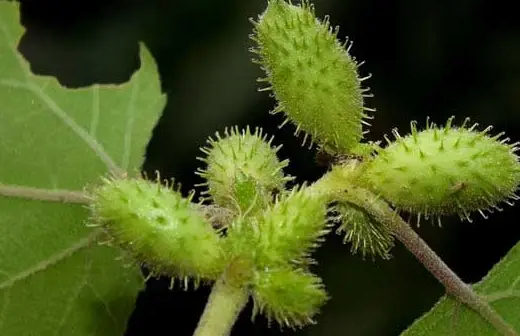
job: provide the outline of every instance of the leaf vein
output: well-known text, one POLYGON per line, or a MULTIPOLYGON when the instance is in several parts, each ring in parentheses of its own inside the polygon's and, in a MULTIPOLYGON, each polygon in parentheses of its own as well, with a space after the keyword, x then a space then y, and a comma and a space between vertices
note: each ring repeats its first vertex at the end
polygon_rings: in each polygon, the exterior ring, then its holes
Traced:
POLYGON ((16 283, 33 275, 46 269, 51 266, 56 264, 68 257, 76 253, 84 248, 88 246, 97 238, 100 233, 99 231, 95 231, 88 236, 81 239, 77 242, 71 246, 53 255, 46 259, 41 261, 37 264, 32 267, 20 272, 8 279, 0 283, 0 290, 12 287, 16 283))
POLYGON ((11 292, 10 289, 7 289, 4 293, 4 302, 1 310, 0 311, 0 332, 3 328, 5 317, 5 315, 7 311, 8 306, 10 302, 10 296, 11 292))
POLYGON ((77 299, 82 290, 86 286, 87 282, 88 275, 91 268, 92 262, 86 262, 85 267, 82 278, 78 285, 74 291, 73 295, 71 295, 67 303, 63 312, 63 315, 58 325, 55 329, 55 335, 58 335, 60 331, 65 324, 66 320, 70 313, 75 300, 77 299))
POLYGON ((28 87, 28 85, 18 80, 12 79, 0 79, 0 85, 13 88, 22 88, 27 89, 28 87))
POLYGON ((117 326, 117 322, 115 317, 112 312, 106 300, 103 299, 103 298, 95 288, 95 287, 90 284, 88 284, 88 285, 94 294, 103 305, 104 306, 108 316, 110 317, 110 318, 116 327, 117 326))
POLYGON ((132 134, 135 117, 135 113, 136 109, 135 107, 135 103, 139 90, 139 83, 140 82, 136 81, 132 88, 131 95, 128 104, 127 115, 127 121, 124 138, 124 147, 122 161, 121 165, 124 170, 128 170, 127 169, 129 165, 132 145, 132 134))
POLYGON ((97 128, 99 124, 100 101, 99 92, 99 85, 94 85, 92 88, 92 116, 90 126, 90 135, 95 138, 96 136, 97 128))
POLYGON ((507 289, 509 290, 495 292, 487 295, 486 294, 485 299, 489 302, 493 302, 509 298, 520 298, 520 291, 516 291, 511 289, 507 289))
POLYGON ((41 99, 49 108, 53 114, 57 117, 77 135, 81 139, 87 144, 106 165, 111 171, 118 171, 120 170, 111 157, 106 152, 99 142, 74 121, 57 103, 37 86, 30 82, 28 89, 41 99))

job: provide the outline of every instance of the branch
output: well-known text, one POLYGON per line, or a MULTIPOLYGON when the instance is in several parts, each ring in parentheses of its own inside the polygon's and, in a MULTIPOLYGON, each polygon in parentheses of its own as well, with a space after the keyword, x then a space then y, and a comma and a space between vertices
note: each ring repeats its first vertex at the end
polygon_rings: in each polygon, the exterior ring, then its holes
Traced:
POLYGON ((371 200, 378 198, 369 192, 360 188, 354 187, 344 194, 346 199, 352 203, 363 208, 371 215, 383 224, 392 228, 396 237, 430 272, 445 288, 447 293, 477 312, 483 318, 488 322, 504 336, 518 336, 518 334, 490 305, 486 300, 481 297, 473 290, 471 286, 463 282, 409 225, 387 205, 382 206, 382 202, 375 203, 371 200))
POLYGON ((317 195, 325 195, 329 201, 343 201, 357 206, 363 209, 378 222, 391 228, 395 236, 430 272, 445 288, 448 294, 477 312, 483 318, 496 328, 504 336, 518 336, 517 332, 494 310, 486 300, 473 291, 472 287, 464 283, 419 236, 388 204, 369 191, 355 186, 355 178, 357 173, 355 161, 340 168, 332 170, 308 188, 310 193, 317 195))

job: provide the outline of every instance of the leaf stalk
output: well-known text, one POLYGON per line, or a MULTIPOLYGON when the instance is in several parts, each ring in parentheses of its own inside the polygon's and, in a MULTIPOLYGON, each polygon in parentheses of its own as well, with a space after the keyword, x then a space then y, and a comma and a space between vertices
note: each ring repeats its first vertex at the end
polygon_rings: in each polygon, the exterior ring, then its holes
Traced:
POLYGON ((239 314, 245 306, 249 298, 249 294, 245 288, 228 281, 224 276, 215 282, 204 311, 200 319, 193 336, 225 336, 229 335, 234 324, 239 314))

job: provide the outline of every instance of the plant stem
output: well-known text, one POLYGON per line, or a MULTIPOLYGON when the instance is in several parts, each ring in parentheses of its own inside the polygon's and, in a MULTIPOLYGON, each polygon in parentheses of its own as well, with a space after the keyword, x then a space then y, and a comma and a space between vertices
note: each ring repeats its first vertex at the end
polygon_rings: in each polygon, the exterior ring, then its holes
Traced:
POLYGON ((503 335, 512 336, 519 336, 516 332, 484 299, 474 292, 470 285, 465 284, 443 261, 410 226, 400 218, 393 221, 396 226, 395 235, 406 247, 409 251, 413 253, 420 262, 443 284, 446 289, 447 293, 451 295, 477 312, 503 335))
POLYGON ((23 198, 33 200, 68 203, 83 204, 88 204, 89 201, 85 194, 79 191, 45 189, 41 188, 24 187, 11 185, 6 185, 0 184, 0 196, 23 198))
POLYGON ((337 167, 308 188, 312 194, 325 196, 331 201, 341 201, 353 204, 363 209, 377 221, 391 228, 397 238, 434 276, 445 288, 447 293, 476 312, 503 335, 508 336, 518 336, 517 332, 481 297, 474 291, 471 286, 464 283, 408 224, 392 209, 375 195, 367 190, 355 186, 355 179, 350 178, 356 175, 356 163, 341 167, 337 167))
POLYGON ((483 318, 488 322, 503 335, 508 336, 518 336, 518 334, 495 310, 468 285, 461 280, 408 224, 387 205, 383 206, 381 202, 373 203, 374 195, 361 188, 354 187, 345 193, 346 198, 354 204, 363 208, 377 220, 383 224, 392 228, 396 237, 434 276, 445 288, 447 293, 477 312, 483 318))
POLYGON ((249 295, 246 288, 236 286, 226 281, 225 277, 221 277, 214 285, 202 316, 193 335, 196 336, 225 336, 229 335, 234 324, 239 314, 248 301, 249 295))

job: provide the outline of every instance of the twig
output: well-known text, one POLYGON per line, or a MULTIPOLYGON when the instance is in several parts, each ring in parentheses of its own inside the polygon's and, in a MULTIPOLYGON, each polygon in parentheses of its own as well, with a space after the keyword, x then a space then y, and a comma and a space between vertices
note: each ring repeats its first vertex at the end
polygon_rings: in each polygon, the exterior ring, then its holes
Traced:
POLYGON ((353 204, 363 209, 377 221, 392 229, 396 237, 431 273, 436 279, 444 285, 447 293, 477 312, 483 318, 496 328, 504 336, 518 336, 517 332, 495 311, 485 299, 481 297, 468 285, 463 282, 399 215, 384 202, 371 192, 355 185, 356 162, 352 162, 348 165, 331 171, 308 188, 310 193, 327 197, 329 201, 342 201, 353 204))
POLYGON ((374 203, 370 200, 376 197, 367 191, 359 188, 354 187, 344 195, 352 203, 363 208, 370 214, 380 222, 392 228, 396 237, 430 272, 445 288, 447 293, 474 310, 504 336, 518 336, 518 334, 490 305, 486 300, 481 297, 473 290, 471 286, 463 282, 409 225, 388 206, 383 206, 381 202, 374 203))

